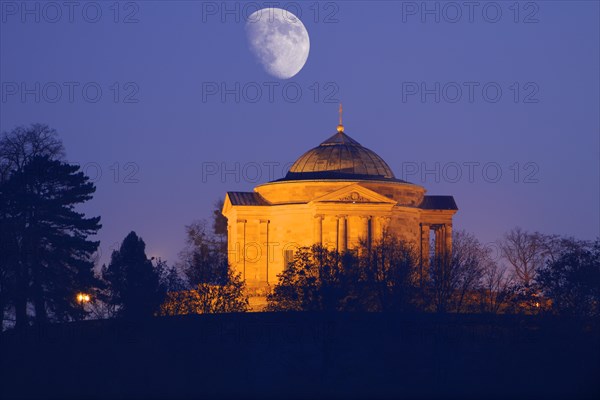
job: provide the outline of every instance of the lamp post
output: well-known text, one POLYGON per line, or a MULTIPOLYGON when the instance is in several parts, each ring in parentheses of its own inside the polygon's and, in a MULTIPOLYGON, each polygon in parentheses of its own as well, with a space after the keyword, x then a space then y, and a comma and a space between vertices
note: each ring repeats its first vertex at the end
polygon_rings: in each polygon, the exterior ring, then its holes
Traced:
MULTIPOLYGON (((89 302, 90 300, 90 295, 82 292, 81 292, 77 294, 76 298, 79 303, 83 314, 84 310, 84 304, 89 302)), ((83 320, 83 315, 82 318, 83 320)))

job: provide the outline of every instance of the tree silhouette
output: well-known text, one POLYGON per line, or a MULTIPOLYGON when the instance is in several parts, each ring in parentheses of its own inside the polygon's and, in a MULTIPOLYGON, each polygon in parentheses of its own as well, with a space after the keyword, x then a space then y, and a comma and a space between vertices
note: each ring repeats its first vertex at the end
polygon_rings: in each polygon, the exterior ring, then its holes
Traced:
MULTIPOLYGON (((220 241, 226 245, 227 239, 227 218, 223 215, 221 211, 223 207, 224 203, 224 199, 220 198, 214 204, 213 217, 213 221, 212 225, 214 234, 220 239, 220 241)), ((225 249, 226 252, 226 246, 225 249)))
POLYGON ((162 304, 160 314, 167 316, 195 314, 221 313, 238 312, 244 312, 248 310, 248 299, 245 293, 245 285, 241 278, 241 274, 236 274, 231 270, 229 270, 226 282, 221 284, 200 283, 190 290, 184 290, 167 293, 166 301, 162 304))
POLYGON ((600 240, 597 239, 593 244, 582 242, 574 243, 566 249, 553 261, 548 261, 546 265, 539 270, 537 281, 545 295, 551 299, 553 309, 560 314, 586 316, 600 316, 600 240))
MULTIPOLYGON (((1 332, 4 319, 4 310, 10 306, 16 307, 16 311, 19 315, 17 319, 19 327, 25 326, 27 318, 26 307, 28 299, 27 286, 28 274, 26 265, 20 264, 20 256, 18 252, 21 238, 14 234, 19 228, 19 223, 12 214, 15 210, 9 211, 9 197, 0 196, 0 330, 1 332)), ((0 141, 0 187, 15 173, 22 173, 24 168, 33 158, 46 156, 53 160, 61 160, 64 155, 64 148, 55 130, 43 124, 34 124, 28 127, 17 127, 9 132, 4 132, 0 141)))
POLYGON ((418 258, 412 246, 390 235, 385 235, 382 240, 369 246, 361 245, 358 249, 341 253, 317 245, 310 248, 302 248, 297 251, 293 260, 279 276, 279 281, 267 298, 269 310, 276 311, 409 311, 414 309, 415 303, 417 272, 416 266, 418 258))
POLYGON ((222 240, 221 236, 216 234, 208 228, 206 221, 195 221, 186 227, 186 246, 180 253, 180 268, 184 273, 191 287, 204 283, 215 284, 224 284, 228 279, 227 242, 222 240))
POLYGON ((544 263, 547 246, 543 235, 537 232, 531 233, 517 227, 508 232, 500 243, 502 254, 514 269, 516 276, 521 284, 526 288, 531 288, 537 271, 544 263))
POLYGON ((12 237, 10 241, 15 246, 6 257, 12 261, 9 268, 14 284, 14 302, 17 324, 21 326, 26 323, 28 300, 33 301, 36 323, 45 323, 50 315, 54 319, 62 321, 82 313, 75 300, 75 293, 92 289, 97 283, 93 273, 92 257, 99 243, 86 238, 100 230, 99 217, 87 218, 81 213, 75 211, 75 206, 91 199, 96 188, 77 167, 51 159, 47 156, 38 156, 31 159, 19 170, 13 173, 0 186, 2 202, 2 232, 10 225, 12 237))
POLYGON ((161 286, 165 292, 174 292, 184 290, 187 288, 186 282, 182 278, 179 273, 179 272, 175 266, 169 266, 166 261, 159 258, 155 261, 155 268, 158 274, 159 278, 159 282, 161 286))
POLYGON ((122 318, 131 319, 145 318, 150 317, 157 311, 165 296, 165 290, 160 284, 159 273, 145 254, 145 242, 132 231, 124 239, 119 249, 112 252, 110 264, 102 268, 102 278, 107 283, 106 303, 117 307, 117 315, 122 318))
POLYGON ((65 152, 64 147, 55 130, 44 124, 33 124, 28 127, 17 127, 9 132, 4 132, 0 141, 0 182, 8 179, 13 172, 21 171, 33 158, 46 156, 53 160, 63 160, 65 152))
POLYGON ((428 285, 427 285, 431 303, 435 311, 444 313, 450 311, 461 312, 468 308, 472 311, 474 307, 479 307, 476 300, 478 291, 482 289, 482 282, 486 265, 491 262, 489 251, 471 234, 461 230, 453 231, 452 244, 452 253, 438 257, 434 255, 430 264, 428 285))
POLYGON ((414 246, 407 242, 403 241, 392 235, 385 233, 382 238, 370 247, 362 245, 360 252, 360 265, 361 277, 358 282, 361 288, 360 292, 364 310, 369 311, 412 311, 416 305, 416 287, 418 283, 418 254, 414 246))
POLYGON ((357 261, 352 253, 341 254, 321 246, 316 245, 310 248, 306 247, 298 249, 293 259, 279 276, 279 282, 267 297, 268 303, 267 309, 273 311, 341 311, 345 309, 346 303, 356 296, 353 285, 348 278, 356 269, 357 261))
POLYGON ((500 265, 495 261, 490 259, 485 262, 481 279, 480 298, 480 303, 481 311, 487 313, 497 314, 510 303, 512 302, 516 290, 513 277, 506 267, 500 265))

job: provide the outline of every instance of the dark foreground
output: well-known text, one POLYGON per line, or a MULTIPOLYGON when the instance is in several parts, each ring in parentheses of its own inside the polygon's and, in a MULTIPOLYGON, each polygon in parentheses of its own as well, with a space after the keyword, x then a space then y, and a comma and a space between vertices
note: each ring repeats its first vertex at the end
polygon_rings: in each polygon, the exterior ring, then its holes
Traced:
POLYGON ((156 319, 141 323, 128 323, 121 321, 92 321, 59 325, 29 331, 25 337, 18 337, 12 331, 0 336, 0 398, 98 398, 344 398, 565 398, 600 398, 600 342, 597 322, 506 316, 463 315, 442 317, 433 315, 251 313, 156 319))

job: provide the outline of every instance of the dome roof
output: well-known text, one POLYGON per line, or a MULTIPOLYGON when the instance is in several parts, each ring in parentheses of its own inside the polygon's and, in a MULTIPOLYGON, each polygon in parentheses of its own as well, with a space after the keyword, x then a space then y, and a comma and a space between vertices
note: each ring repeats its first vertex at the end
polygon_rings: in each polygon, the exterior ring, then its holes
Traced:
POLYGON ((388 180, 397 181, 391 169, 383 159, 374 152, 364 147, 359 143, 344 133, 341 123, 338 127, 338 132, 323 142, 318 146, 306 152, 296 160, 283 180, 326 179, 333 179, 388 180))

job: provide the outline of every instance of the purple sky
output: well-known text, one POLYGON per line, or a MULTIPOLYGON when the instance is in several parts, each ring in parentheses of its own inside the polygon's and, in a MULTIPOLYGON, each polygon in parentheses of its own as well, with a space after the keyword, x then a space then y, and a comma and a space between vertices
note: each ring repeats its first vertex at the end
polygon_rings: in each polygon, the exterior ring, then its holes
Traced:
POLYGON ((184 226, 195 219, 209 218, 213 203, 227 191, 251 190, 257 183, 284 175, 284 166, 335 132, 339 99, 344 103, 344 124, 349 135, 384 158, 399 177, 425 186, 429 194, 453 194, 460 209, 454 227, 474 232, 485 243, 493 241, 514 226, 589 239, 599 236, 600 61, 599 3, 595 1, 549 1, 521 2, 517 10, 513 1, 481 2, 471 10, 461 2, 426 2, 427 10, 439 9, 439 20, 419 8, 423 2, 367 1, 279 3, 299 7, 312 44, 305 68, 289 81, 268 76, 249 52, 243 17, 254 11, 243 3, 227 2, 233 13, 225 14, 221 2, 165 1, 121 2, 117 12, 113 1, 81 2, 71 11, 61 2, 0 2, 0 7, 0 131, 37 121, 57 128, 66 146, 68 160, 84 165, 89 175, 96 177, 97 194, 84 208, 89 215, 101 215, 103 227, 99 235, 105 261, 111 247, 133 229, 146 240, 148 253, 174 262, 184 243, 184 226), (216 86, 233 90, 224 99, 206 91, 216 86), (223 168, 240 172, 221 175, 223 168), (259 87, 263 96, 254 102, 259 87), (103 92, 95 101, 97 87, 103 92), (298 88, 302 95, 294 102, 298 88))

